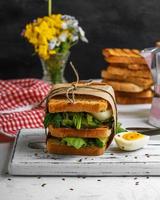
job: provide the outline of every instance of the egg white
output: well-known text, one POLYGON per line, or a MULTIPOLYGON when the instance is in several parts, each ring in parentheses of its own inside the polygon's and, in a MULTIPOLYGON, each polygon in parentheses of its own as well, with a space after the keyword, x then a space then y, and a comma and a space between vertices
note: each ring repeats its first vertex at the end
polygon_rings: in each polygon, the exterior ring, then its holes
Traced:
POLYGON ((123 135, 127 134, 125 133, 130 133, 128 132, 124 132, 120 133, 116 135, 115 135, 114 139, 116 143, 121 150, 128 151, 132 151, 137 150, 144 147, 144 146, 148 144, 150 137, 145 135, 143 135, 144 137, 132 140, 128 140, 124 138, 123 139, 123 135))
POLYGON ((111 117, 112 115, 112 111, 111 110, 107 110, 103 112, 93 112, 91 113, 94 117, 100 121, 103 121, 111 117))

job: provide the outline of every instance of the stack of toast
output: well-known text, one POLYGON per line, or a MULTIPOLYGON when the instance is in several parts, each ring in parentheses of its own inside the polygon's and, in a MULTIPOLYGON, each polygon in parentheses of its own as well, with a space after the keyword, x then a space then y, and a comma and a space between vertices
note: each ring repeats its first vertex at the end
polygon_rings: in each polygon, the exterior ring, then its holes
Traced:
POLYGON ((103 50, 103 54, 105 59, 109 65, 106 70, 102 70, 101 75, 103 79, 103 82, 107 82, 108 84, 112 86, 115 91, 116 99, 118 104, 138 104, 151 103, 153 95, 153 93, 151 87, 153 85, 153 81, 151 73, 146 63, 144 58, 140 55, 140 51, 136 49, 109 49, 107 48, 103 50))

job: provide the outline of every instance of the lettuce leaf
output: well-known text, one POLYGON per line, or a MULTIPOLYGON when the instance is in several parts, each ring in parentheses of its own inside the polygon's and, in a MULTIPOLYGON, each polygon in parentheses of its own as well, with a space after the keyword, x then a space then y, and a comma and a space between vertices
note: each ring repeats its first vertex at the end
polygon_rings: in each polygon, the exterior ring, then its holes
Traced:
POLYGON ((47 128, 49 124, 54 124, 55 127, 58 128, 61 126, 62 116, 58 113, 54 115, 55 114, 47 113, 46 115, 43 124, 44 122, 44 127, 47 128))
POLYGON ((81 129, 82 119, 82 113, 73 113, 73 123, 75 128, 77 129, 81 129))
POLYGON ((126 132, 127 130, 123 128, 121 123, 119 122, 117 122, 116 133, 126 132))
POLYGON ((67 145, 68 146, 72 146, 76 148, 76 149, 80 149, 79 148, 87 146, 87 141, 86 143, 85 139, 81 138, 67 137, 63 138, 61 141, 62 143, 67 145))
POLYGON ((104 147, 106 145, 107 139, 108 138, 95 138, 95 145, 99 147, 104 147))
POLYGON ((105 146, 107 141, 107 138, 82 138, 68 137, 64 137, 66 138, 62 138, 61 142, 62 144, 66 144, 68 146, 72 146, 77 149, 82 148, 80 147, 92 146, 93 146, 93 145, 101 148, 105 146))
POLYGON ((44 121, 44 126, 47 127, 48 127, 49 124, 53 124, 54 126, 58 128, 60 127, 77 128, 75 129, 88 128, 97 128, 103 125, 107 125, 110 127, 112 127, 113 121, 113 117, 110 118, 104 121, 100 121, 95 118, 95 117, 88 113, 84 112, 65 112, 63 113, 46 113, 46 115, 44 121))

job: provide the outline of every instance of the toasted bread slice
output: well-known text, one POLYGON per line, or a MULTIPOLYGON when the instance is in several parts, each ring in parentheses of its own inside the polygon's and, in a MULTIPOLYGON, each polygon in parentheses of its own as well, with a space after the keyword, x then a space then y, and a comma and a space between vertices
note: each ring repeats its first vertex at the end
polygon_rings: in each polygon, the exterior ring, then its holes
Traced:
POLYGON ((148 104, 152 102, 152 98, 151 97, 147 98, 135 98, 125 97, 117 96, 116 99, 118 104, 148 104))
POLYGON ((138 93, 124 92, 120 92, 116 91, 115 93, 116 97, 122 97, 137 98, 152 98, 153 96, 153 91, 150 89, 146 90, 143 91, 138 93))
POLYGON ((50 99, 49 103, 48 101, 48 110, 50 113, 59 112, 99 112, 107 110, 107 109, 109 106, 108 102, 105 100, 101 98, 97 97, 84 95, 85 96, 77 95, 75 99, 75 103, 74 104, 69 102, 69 100, 64 96, 58 96, 53 99, 50 99))
POLYGON ((123 68, 119 67, 109 66, 107 69, 108 73, 115 75, 123 76, 127 77, 129 76, 133 77, 137 77, 138 79, 138 77, 143 78, 152 79, 152 76, 150 71, 149 68, 146 68, 144 72, 144 70, 132 70, 127 68, 123 68))
POLYGON ((133 83, 137 85, 142 86, 142 87, 147 89, 148 88, 152 85, 153 85, 153 80, 148 78, 135 77, 131 75, 127 74, 123 75, 124 76, 120 75, 115 75, 111 73, 107 70, 102 70, 101 74, 102 78, 113 81, 113 80, 117 81, 128 82, 133 83))
POLYGON ((145 89, 144 88, 137 85, 133 83, 126 82, 114 81, 106 80, 104 79, 103 81, 112 86, 115 91, 127 92, 131 92, 133 93, 137 92, 141 92, 145 89))
POLYGON ((111 133, 111 131, 108 127, 104 127, 91 129, 80 129, 80 130, 72 128, 55 128, 51 125, 49 125, 48 130, 49 132, 52 136, 61 138, 66 137, 77 137, 90 138, 94 138, 109 137, 111 133))
POLYGON ((107 57, 113 56, 122 57, 122 56, 125 57, 129 57, 138 58, 143 56, 140 55, 140 51, 136 49, 128 49, 122 48, 124 49, 116 48, 107 48, 103 49, 103 55, 107 57))
POLYGON ((105 56, 105 60, 110 63, 124 63, 133 64, 131 63, 138 64, 146 64, 145 59, 140 55, 140 51, 136 49, 117 49, 119 48, 111 49, 107 48, 103 50, 103 55, 105 56))
POLYGON ((132 64, 118 63, 110 63, 110 66, 121 68, 127 68, 133 70, 144 70, 144 72, 147 68, 148 70, 148 65, 146 64, 132 64))
POLYGON ((47 141, 47 149, 48 153, 52 153, 66 155, 81 155, 92 156, 96 156, 104 154, 106 147, 104 147, 100 148, 95 146, 87 147, 82 147, 79 149, 73 148, 75 147, 68 146, 64 144, 61 144, 58 140, 51 138, 50 137, 47 141))

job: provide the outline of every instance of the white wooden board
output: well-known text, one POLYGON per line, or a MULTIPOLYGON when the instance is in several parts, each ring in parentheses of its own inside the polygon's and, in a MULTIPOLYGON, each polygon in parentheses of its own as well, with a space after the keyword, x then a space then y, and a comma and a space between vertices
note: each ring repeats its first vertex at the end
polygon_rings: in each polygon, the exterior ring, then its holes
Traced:
MULTIPOLYGON (((20 132, 15 143, 9 164, 9 173, 13 175, 44 175, 67 176, 133 176, 160 175, 160 136, 152 136, 149 144, 143 149, 137 151, 131 152, 125 152, 118 150, 114 142, 112 144, 105 154, 101 156, 92 157, 84 156, 71 156, 53 155, 45 153, 44 149, 35 149, 31 148, 34 142, 45 142, 45 134, 44 129, 24 129, 20 131, 20 132)), ((139 107, 129 106, 120 106, 119 111, 120 121, 123 122, 125 127, 129 126, 133 126, 150 127, 147 123, 147 118, 146 113, 148 113, 150 106, 148 105, 139 105, 139 107)))

